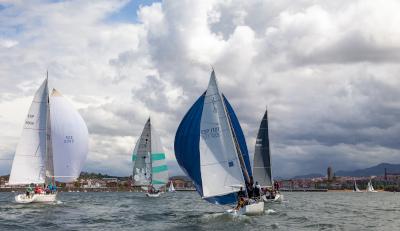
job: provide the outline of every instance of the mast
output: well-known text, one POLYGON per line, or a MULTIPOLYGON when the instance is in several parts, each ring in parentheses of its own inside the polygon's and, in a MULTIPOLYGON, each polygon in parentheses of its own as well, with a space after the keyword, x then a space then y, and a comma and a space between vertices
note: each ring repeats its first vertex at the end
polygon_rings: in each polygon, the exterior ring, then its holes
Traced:
POLYGON ((153 187, 152 183, 153 179, 152 164, 152 152, 151 141, 152 143, 151 139, 152 135, 151 137, 151 125, 150 116, 148 120, 149 122, 149 150, 150 166, 150 179, 149 184, 153 187))
MULTIPOLYGON (((53 153, 52 143, 51 130, 50 106, 50 95, 47 90, 47 103, 46 101, 47 106, 46 127, 46 156, 45 161, 46 159, 45 170, 45 183, 48 184, 50 183, 54 184, 55 183, 54 174, 53 153)), ((48 71, 47 69, 46 76, 46 83, 48 89, 48 71)))

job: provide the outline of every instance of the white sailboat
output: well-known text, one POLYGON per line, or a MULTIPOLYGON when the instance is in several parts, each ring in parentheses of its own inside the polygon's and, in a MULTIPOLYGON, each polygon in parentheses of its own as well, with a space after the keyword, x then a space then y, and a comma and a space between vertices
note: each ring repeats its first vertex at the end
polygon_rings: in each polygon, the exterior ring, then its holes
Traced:
POLYGON ((138 186, 147 191, 146 196, 151 197, 159 197, 161 193, 160 189, 165 186, 168 180, 168 168, 166 164, 165 155, 160 138, 157 134, 149 118, 146 123, 142 132, 142 133, 135 146, 132 157, 133 165, 133 185, 138 186))
POLYGON ((353 192, 358 192, 358 193, 362 192, 358 187, 355 179, 354 181, 353 192))
POLYGON ((174 187, 173 182, 171 179, 169 187, 168 192, 175 192, 175 188, 174 187))
POLYGON ((268 111, 266 110, 260 125, 257 136, 255 147, 254 160, 253 164, 254 180, 259 183, 262 188, 270 190, 271 195, 261 195, 262 199, 266 202, 279 202, 283 201, 283 195, 276 189, 274 189, 272 175, 271 158, 269 141, 268 120, 268 111))
MULTIPOLYGON (((246 143, 239 122, 232 108, 229 103, 219 90, 214 71, 212 71, 208 87, 206 91, 194 104, 189 110, 181 122, 176 133, 174 149, 176 158, 180 166, 193 181, 197 191, 203 199, 209 202, 221 205, 237 203, 240 187, 244 188, 245 184, 250 182, 250 177, 252 173, 246 143)), ((245 205, 239 209, 229 210, 237 214, 253 215, 262 214, 264 211, 264 202, 248 200, 249 204, 245 205)))
POLYGON ((371 180, 368 182, 368 184, 366 190, 366 192, 377 192, 373 187, 371 180))
MULTIPOLYGON (((85 123, 80 115, 73 107, 59 92, 54 89, 51 97, 49 97, 48 88, 48 79, 47 77, 35 94, 26 119, 20 140, 17 147, 12 166, 8 185, 49 184, 55 185, 55 182, 70 182, 75 180, 79 176, 88 151, 88 131, 85 123)), ((47 194, 42 193, 30 195, 22 194, 15 196, 16 202, 20 203, 43 202, 52 202, 56 200, 56 193, 47 194)))

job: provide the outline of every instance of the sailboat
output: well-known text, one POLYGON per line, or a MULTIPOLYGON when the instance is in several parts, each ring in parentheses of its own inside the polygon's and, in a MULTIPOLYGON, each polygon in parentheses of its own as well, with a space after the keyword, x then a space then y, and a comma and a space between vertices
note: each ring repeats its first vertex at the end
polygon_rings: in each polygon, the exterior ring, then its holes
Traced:
POLYGON ((354 192, 362 192, 358 187, 356 181, 357 180, 354 180, 353 191, 354 192))
MULTIPOLYGON (((268 112, 266 109, 258 131, 255 147, 254 160, 253 164, 254 178, 256 182, 258 182, 261 187, 273 190, 272 170, 271 165, 271 160, 269 140, 268 123, 268 112)), ((263 200, 266 202, 271 201, 275 202, 279 202, 283 200, 283 196, 280 192, 276 191, 274 198, 267 198, 267 195, 262 195, 263 200)))
POLYGON ((149 118, 146 123, 142 132, 135 146, 132 157, 133 165, 133 185, 142 187, 142 189, 147 190, 146 196, 151 197, 159 197, 161 193, 160 189, 165 186, 168 180, 168 168, 166 164, 165 155, 160 138, 157 134, 149 118))
POLYGON ((371 180, 369 180, 366 190, 366 192, 377 192, 373 187, 371 180))
POLYGON ((171 179, 169 187, 168 192, 175 192, 175 188, 174 187, 173 182, 171 179))
MULTIPOLYGON (((238 120, 231 106, 226 98, 219 90, 214 70, 213 69, 210 79, 207 90, 200 96, 186 114, 180 124, 176 133, 174 145, 175 155, 178 163, 182 169, 191 179, 194 183, 196 190, 205 201, 219 205, 235 204, 238 200, 238 193, 245 184, 250 182, 252 175, 248 152, 244 136, 238 120)), ((237 214, 256 215, 264 212, 264 201, 255 201, 237 210, 235 209, 229 211, 237 214)))
MULTIPOLYGON (((88 131, 85 122, 79 114, 67 100, 54 88, 50 98, 48 90, 48 76, 36 92, 25 121, 21 137, 19 141, 13 161, 8 185, 20 185, 37 184, 35 185, 50 184, 55 185, 55 182, 72 182, 79 176, 88 152, 88 131)), ((55 192, 50 194, 38 193, 32 195, 20 194, 15 197, 16 202, 21 203, 44 202, 55 202, 57 193, 55 192)))

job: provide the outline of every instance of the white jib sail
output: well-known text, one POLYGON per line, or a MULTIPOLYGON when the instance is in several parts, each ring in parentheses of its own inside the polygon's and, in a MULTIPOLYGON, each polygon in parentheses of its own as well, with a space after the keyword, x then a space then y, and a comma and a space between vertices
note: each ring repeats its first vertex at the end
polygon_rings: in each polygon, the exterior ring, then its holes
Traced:
POLYGON ((154 188, 158 189, 166 185, 168 181, 168 168, 166 162, 166 158, 164 150, 162 145, 161 140, 158 134, 154 128, 153 124, 150 125, 151 131, 151 149, 152 171, 152 184, 154 188))
POLYGON ((200 155, 201 173, 203 193, 203 197, 210 197, 228 194, 240 190, 236 187, 232 187, 232 185, 244 185, 244 180, 237 153, 233 140, 232 133, 228 120, 220 92, 218 88, 214 72, 213 70, 210 80, 204 102, 201 121, 200 155))
POLYGON ((50 98, 51 136, 52 140, 54 171, 56 181, 63 182, 71 182, 78 178, 82 169, 84 163, 87 157, 88 149, 88 130, 85 122, 78 112, 67 99, 62 96, 59 92, 54 89, 50 98))
POLYGON ((25 121, 21 137, 17 147, 12 166, 10 175, 9 184, 13 185, 35 183, 45 183, 45 169, 46 147, 46 130, 48 103, 48 93, 47 78, 36 92, 25 121))

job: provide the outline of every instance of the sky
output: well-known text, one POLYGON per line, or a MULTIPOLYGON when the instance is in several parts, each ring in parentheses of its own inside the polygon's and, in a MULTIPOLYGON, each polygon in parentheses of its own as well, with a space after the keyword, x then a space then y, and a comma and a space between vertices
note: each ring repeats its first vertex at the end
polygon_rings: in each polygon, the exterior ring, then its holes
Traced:
POLYGON ((26 115, 34 93, 49 72, 49 86, 57 88, 78 110, 86 122, 90 135, 89 154, 83 170, 122 176, 130 175, 132 171, 131 153, 149 115, 164 144, 171 175, 182 174, 175 160, 173 146, 176 129, 186 112, 199 96, 206 90, 212 67, 214 67, 220 88, 232 105, 240 121, 251 156, 254 151, 255 137, 264 112, 268 107, 273 175, 283 177, 312 173, 324 173, 330 164, 334 170, 348 170, 367 167, 383 162, 400 163, 400 13, 400 1, 381 1, 313 0, 285 1, 254 0, 246 1, 227 0, 179 1, 174 0, 154 1, 103 0, 93 1, 40 1, 0 0, 0 149, 0 175, 8 174, 26 115))

